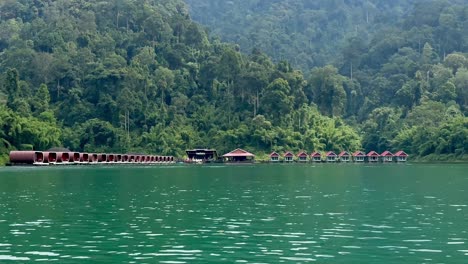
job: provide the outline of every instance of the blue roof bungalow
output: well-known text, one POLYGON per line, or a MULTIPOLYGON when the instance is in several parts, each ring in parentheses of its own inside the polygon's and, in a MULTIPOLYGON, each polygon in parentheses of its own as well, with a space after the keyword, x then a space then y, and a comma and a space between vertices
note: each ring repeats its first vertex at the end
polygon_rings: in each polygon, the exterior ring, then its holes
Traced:
POLYGON ((336 162, 337 158, 336 152, 335 154, 333 151, 330 151, 326 153, 326 161, 329 162, 336 162))
POLYGON ((314 162, 321 162, 321 153, 319 152, 314 152, 310 155, 311 157, 311 161, 314 162))
POLYGON ((294 155, 293 153, 288 151, 288 153, 287 151, 284 155, 284 162, 293 162, 294 160, 294 155))
POLYGON ((307 162, 308 160, 308 154, 304 151, 302 151, 298 153, 297 155, 298 159, 297 157, 298 162, 307 162))
POLYGON ((280 156, 277 152, 273 152, 269 155, 270 159, 270 162, 279 162, 279 156, 280 156))

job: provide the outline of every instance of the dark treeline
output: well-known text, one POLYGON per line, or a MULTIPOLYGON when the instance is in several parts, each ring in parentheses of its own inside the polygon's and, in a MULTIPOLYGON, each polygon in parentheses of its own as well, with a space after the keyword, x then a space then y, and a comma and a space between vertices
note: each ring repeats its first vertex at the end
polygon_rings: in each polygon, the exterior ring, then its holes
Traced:
MULTIPOLYGON (((310 42, 314 46, 330 46, 334 52, 324 52, 323 62, 308 64, 302 71, 294 69, 288 61, 297 62, 291 57, 272 61, 263 51, 269 52, 268 47, 254 44, 246 53, 245 47, 224 43, 217 38, 209 38, 205 29, 191 20, 186 3, 174 0, 5 0, 0 2, 0 153, 7 153, 8 149, 45 149, 60 145, 77 151, 137 152, 182 156, 186 148, 213 147, 223 152, 239 146, 258 153, 267 153, 273 150, 404 150, 413 155, 422 157, 441 153, 462 159, 468 148, 468 121, 465 115, 468 101, 468 60, 464 53, 468 47, 466 28, 468 7, 455 5, 455 2, 432 2, 411 10, 418 10, 398 17, 398 21, 374 15, 369 21, 384 20, 379 22, 379 30, 356 30, 354 34, 345 34, 346 41, 333 43, 310 42)), ((248 39, 261 38, 259 43, 272 43, 276 35, 242 35, 249 32, 242 27, 249 20, 233 22, 247 31, 238 33, 248 39)), ((326 29, 326 34, 334 35, 345 29, 340 24, 331 24, 324 28, 312 22, 304 26, 312 30, 326 29)), ((405 1, 397 1, 391 9, 396 13, 410 9, 405 1)), ((347 6, 347 1, 328 1, 326 6, 347 6)), ((278 5, 286 1, 255 1, 261 7, 270 2, 278 5)), ((314 54, 295 54, 302 59, 313 58, 314 54)), ((346 17, 354 17, 343 10, 346 17)), ((228 1, 237 6, 238 1, 228 1)), ((293 39, 294 31, 287 37, 293 39)), ((208 5, 211 1, 199 1, 208 5)), ((288 4, 302 1, 289 1, 288 4)))

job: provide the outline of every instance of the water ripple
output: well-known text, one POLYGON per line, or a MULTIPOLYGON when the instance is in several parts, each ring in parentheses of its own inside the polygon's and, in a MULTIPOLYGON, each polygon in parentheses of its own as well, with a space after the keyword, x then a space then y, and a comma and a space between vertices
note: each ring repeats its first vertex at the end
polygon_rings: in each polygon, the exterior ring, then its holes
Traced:
MULTIPOLYGON (((249 174, 256 167, 231 175, 192 176, 192 169, 177 176, 178 168, 146 169, 144 173, 127 170, 100 171, 100 176, 87 175, 87 170, 75 170, 84 174, 72 177, 68 175, 44 175, 31 179, 34 184, 27 182, 8 184, 0 177, 0 261, 52 261, 72 263, 89 260, 105 262, 111 260, 121 263, 323 263, 386 263, 389 257, 411 263, 464 263, 468 254, 466 246, 468 239, 465 220, 468 216, 464 190, 468 190, 468 182, 441 180, 434 187, 422 177, 399 175, 401 167, 396 167, 389 177, 361 176, 364 167, 349 166, 342 174, 322 176, 317 170, 326 174, 322 166, 304 167, 311 171, 295 174, 279 175, 274 172, 256 175, 249 174), (444 192, 440 189, 450 190, 454 192, 444 192)), ((375 173, 378 165, 367 168, 375 173)), ((224 170, 230 171, 232 167, 227 166, 224 170)))

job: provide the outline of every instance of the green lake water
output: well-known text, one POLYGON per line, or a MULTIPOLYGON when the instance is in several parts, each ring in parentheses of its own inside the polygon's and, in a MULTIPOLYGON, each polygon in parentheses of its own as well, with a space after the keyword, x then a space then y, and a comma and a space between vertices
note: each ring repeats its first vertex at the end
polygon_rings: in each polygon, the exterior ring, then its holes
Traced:
POLYGON ((468 164, 450 165, 404 164, 381 165, 333 164, 311 165, 198 166, 124 167, 96 167, 0 168, 0 263, 27 263, 40 260, 61 263, 317 263, 468 263, 468 164))

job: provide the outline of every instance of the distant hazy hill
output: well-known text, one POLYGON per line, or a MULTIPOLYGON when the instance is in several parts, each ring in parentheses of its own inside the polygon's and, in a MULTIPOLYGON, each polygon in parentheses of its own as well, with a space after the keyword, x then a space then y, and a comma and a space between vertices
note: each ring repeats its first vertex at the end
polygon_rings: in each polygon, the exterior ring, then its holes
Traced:
MULTIPOLYGON (((381 32, 396 29, 410 30, 415 26, 426 24, 433 26, 442 22, 439 18, 441 8, 446 6, 450 9, 457 4, 468 4, 465 0, 452 1, 400 0, 355 0, 351 1, 339 0, 233 0, 229 1, 207 0, 184 0, 189 4, 192 17, 197 21, 207 26, 213 35, 219 35, 223 40, 239 44, 242 51, 249 52, 254 48, 259 48, 277 60, 284 59, 306 71, 315 66, 321 66, 333 63, 339 67, 350 39, 357 37, 368 45, 382 37, 381 32)), ((432 38, 430 30, 424 34, 427 39, 420 40, 424 43, 432 38)))

